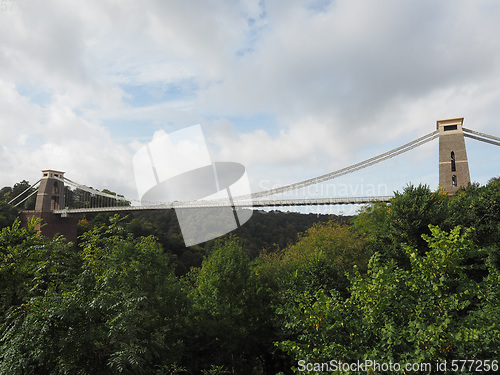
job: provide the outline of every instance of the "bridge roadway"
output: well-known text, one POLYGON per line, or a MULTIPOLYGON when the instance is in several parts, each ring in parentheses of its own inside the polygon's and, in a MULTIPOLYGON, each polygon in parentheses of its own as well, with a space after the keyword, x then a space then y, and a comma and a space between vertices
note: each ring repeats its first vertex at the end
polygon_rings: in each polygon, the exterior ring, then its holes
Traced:
POLYGON ((64 217, 71 214, 86 213, 112 212, 131 211, 158 210, 181 208, 204 208, 229 207, 274 207, 297 206, 334 205, 359 204, 366 204, 378 202, 389 202, 394 196, 372 196, 370 197, 348 197, 326 198, 285 199, 281 200, 235 200, 231 202, 227 200, 201 200, 189 202, 171 202, 163 204, 156 204, 136 206, 95 207, 93 208, 68 208, 51 211, 55 214, 60 214, 64 217))

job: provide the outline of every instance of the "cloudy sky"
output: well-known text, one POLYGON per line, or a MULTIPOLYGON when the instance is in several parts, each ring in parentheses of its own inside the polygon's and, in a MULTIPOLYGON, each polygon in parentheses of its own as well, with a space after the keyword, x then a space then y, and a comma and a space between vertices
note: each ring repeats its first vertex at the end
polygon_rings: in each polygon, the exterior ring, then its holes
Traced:
MULTIPOLYGON (((68 178, 99 189, 108 189, 137 198, 132 165, 133 153, 156 136, 201 123, 214 161, 237 161, 246 166, 253 192, 314 177, 374 156, 435 130, 436 119, 465 117, 464 127, 500 136, 500 2, 493 0, 406 1, 392 0, 214 1, 123 0, 1 0, 0 11, 0 186, 10 186, 21 180, 37 181, 42 168, 64 170, 68 178)), ((411 182, 437 187, 437 140, 425 146, 347 178, 307 193, 337 195, 371 193, 370 188, 384 186, 389 194, 411 182)), ((467 139, 472 180, 483 183, 500 173, 498 147, 467 139)))

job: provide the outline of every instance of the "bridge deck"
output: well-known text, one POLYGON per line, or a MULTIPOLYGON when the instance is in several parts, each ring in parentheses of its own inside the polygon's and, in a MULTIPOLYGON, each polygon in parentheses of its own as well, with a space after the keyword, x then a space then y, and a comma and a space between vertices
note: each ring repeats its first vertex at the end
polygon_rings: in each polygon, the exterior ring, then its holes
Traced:
POLYGON ((153 210, 159 210, 179 208, 210 208, 231 206, 238 207, 274 207, 297 206, 334 205, 365 204, 379 202, 388 202, 394 197, 390 196, 372 196, 370 197, 352 197, 330 198, 317 198, 295 199, 271 200, 235 201, 231 203, 227 201, 203 201, 203 200, 191 202, 172 202, 164 204, 141 206, 121 206, 109 207, 81 208, 54 210, 53 213, 65 216, 68 214, 87 213, 108 212, 136 211, 153 210))

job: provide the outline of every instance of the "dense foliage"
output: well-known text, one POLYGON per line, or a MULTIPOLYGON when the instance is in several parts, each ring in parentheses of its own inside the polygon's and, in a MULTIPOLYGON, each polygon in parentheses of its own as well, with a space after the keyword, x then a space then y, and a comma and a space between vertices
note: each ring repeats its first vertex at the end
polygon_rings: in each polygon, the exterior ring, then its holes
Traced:
POLYGON ((333 220, 314 224, 294 240, 279 244, 265 240, 265 233, 278 216, 262 215, 268 222, 262 228, 257 221, 246 236, 239 231, 203 246, 186 249, 171 217, 96 217, 80 222, 81 235, 78 244, 66 243, 63 238, 47 239, 37 234, 34 221, 24 228, 10 216, 7 205, 3 209, 6 225, 0 232, 0 374, 250 374, 335 373, 332 364, 371 361, 372 366, 363 367, 359 373, 388 373, 379 365, 390 362, 402 365, 391 372, 405 374, 404 363, 420 366, 420 373, 475 373, 480 362, 484 373, 497 371, 500 346, 500 181, 494 180, 484 186, 472 185, 451 197, 423 186, 409 186, 388 204, 380 203, 366 208, 353 219, 352 225, 333 220), (460 360, 474 360, 475 367, 464 366, 460 360), (259 238, 260 248, 251 243, 253 234, 259 238), (185 268, 179 273, 180 257, 185 268))
MULTIPOLYGON (((297 240, 299 233, 303 232, 315 223, 333 220, 340 223, 350 222, 348 217, 332 215, 300 214, 300 213, 274 211, 268 212, 255 210, 249 221, 231 233, 238 237, 247 255, 252 259, 258 257, 262 250, 274 251, 279 248, 283 248, 297 240)), ((128 232, 136 237, 143 236, 155 236, 166 252, 170 254, 172 262, 175 266, 176 275, 181 276, 185 274, 193 267, 200 267, 206 254, 210 252, 217 241, 209 241, 201 245, 197 245, 186 248, 177 219, 175 211, 171 210, 159 211, 132 212, 123 220, 123 224, 128 232)), ((96 215, 90 215, 85 219, 81 220, 79 225, 80 233, 87 231, 95 225, 109 225, 109 217, 106 213, 96 215)))

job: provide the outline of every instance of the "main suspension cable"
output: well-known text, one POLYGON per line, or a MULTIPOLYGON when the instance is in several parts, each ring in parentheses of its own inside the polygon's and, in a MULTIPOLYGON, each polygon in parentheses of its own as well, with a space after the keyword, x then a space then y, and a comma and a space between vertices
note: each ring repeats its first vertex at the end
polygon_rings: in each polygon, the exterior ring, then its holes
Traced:
POLYGON ((464 128, 461 129, 464 131, 464 136, 470 138, 494 145, 500 146, 500 138, 498 137, 483 133, 464 128))
POLYGON ((401 146, 376 156, 342 169, 296 183, 291 184, 268 190, 247 195, 239 196, 232 198, 235 200, 242 200, 254 198, 258 198, 283 193, 287 191, 299 189, 318 183, 333 179, 367 167, 388 159, 431 141, 439 136, 438 131, 437 130, 401 146))
MULTIPOLYGON (((482 137, 491 139, 500 142, 500 137, 498 137, 484 133, 479 132, 472 130, 464 128, 462 128, 463 131, 469 133, 477 135, 482 137)), ((475 138, 473 139, 478 139, 476 138, 475 138)))
MULTIPOLYGON (((21 193, 19 194, 14 198, 7 203, 11 204, 13 202, 25 193, 31 189, 38 184, 41 180, 42 179, 40 179, 25 190, 21 193)), ((33 195, 33 193, 26 198, 22 201, 18 203, 15 205, 13 206, 16 206, 25 201, 25 200, 33 195)), ((36 189, 35 192, 37 192, 36 189)))

